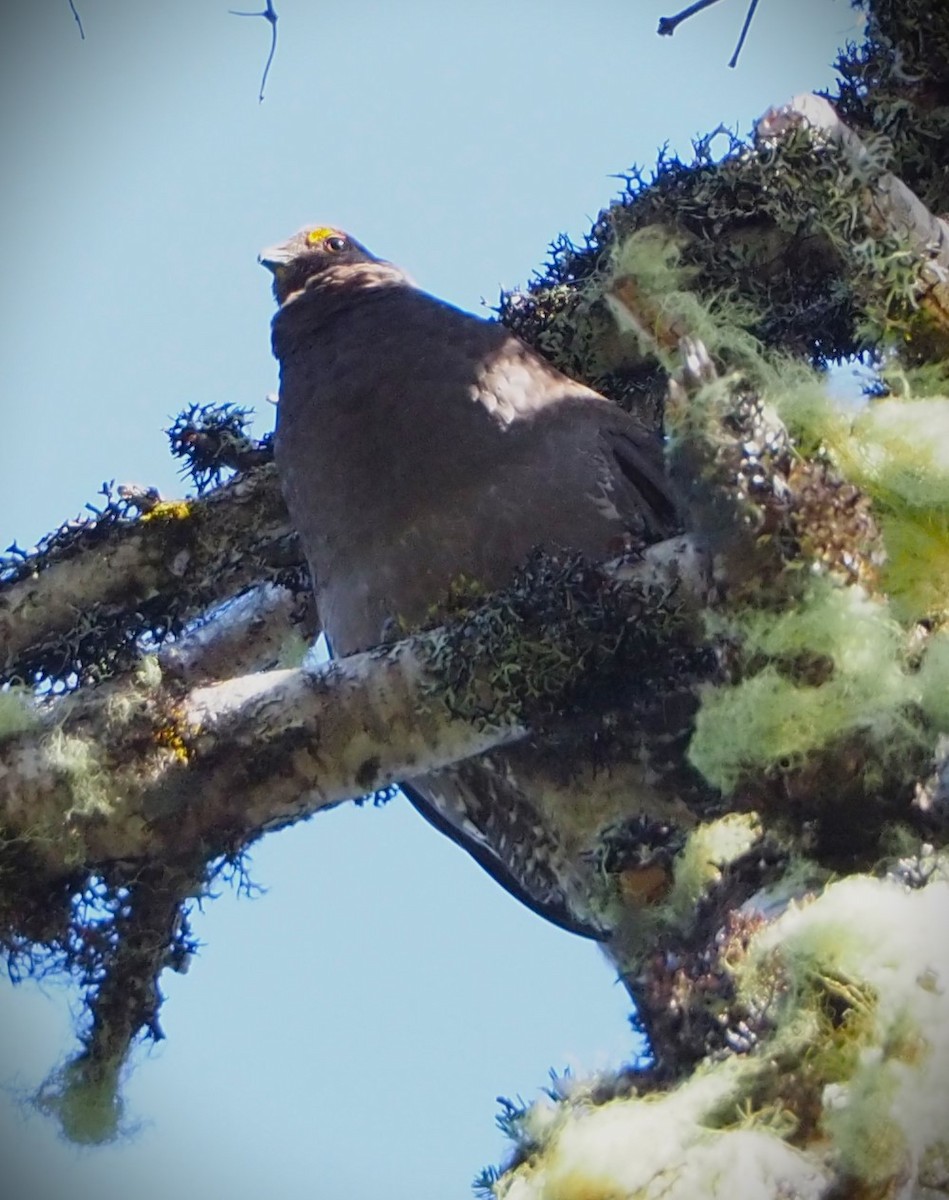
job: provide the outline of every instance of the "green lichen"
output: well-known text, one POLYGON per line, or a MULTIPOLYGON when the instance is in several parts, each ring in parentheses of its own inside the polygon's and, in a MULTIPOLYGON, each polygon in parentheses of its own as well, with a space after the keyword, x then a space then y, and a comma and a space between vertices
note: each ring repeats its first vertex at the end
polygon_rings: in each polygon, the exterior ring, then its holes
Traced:
POLYGON ((922 398, 889 398, 873 401, 852 419, 848 436, 833 447, 835 456, 846 473, 878 499, 889 506, 903 505, 910 508, 949 508, 949 399, 941 397, 922 398))
POLYGON ((524 724, 539 730, 548 720, 618 700, 627 686, 648 690, 659 679, 686 667, 688 621, 674 598, 651 589, 618 582, 577 554, 536 551, 506 589, 490 596, 474 595, 467 609, 458 595, 453 601, 454 619, 419 645, 432 678, 429 691, 440 696, 453 714, 481 726, 524 724))
POLYGON ((294 627, 281 641, 276 662, 277 668, 295 668, 301 665, 312 647, 310 642, 300 634, 300 632, 294 627))
POLYGON ((135 684, 145 692, 149 693, 157 691, 162 682, 162 669, 157 655, 144 655, 140 661, 138 667, 133 676, 135 684))
POLYGON ((163 675, 158 658, 153 655, 146 655, 139 659, 126 686, 105 690, 104 725, 107 734, 115 731, 120 738, 128 735, 133 725, 138 724, 142 729, 150 727, 153 719, 150 715, 162 684, 163 675))
POLYGON ((815 581, 800 606, 778 613, 753 611, 733 624, 741 633, 746 659, 760 661, 762 666, 736 684, 710 688, 703 695, 689 752, 690 761, 713 784, 728 794, 747 771, 802 763, 807 756, 848 732, 865 729, 881 743, 916 737, 905 710, 919 698, 918 683, 906 669, 902 634, 885 604, 866 595, 860 588, 839 588, 827 581, 815 581), (805 681, 813 673, 825 677, 814 683, 805 681))
POLYGON ((39 1110, 57 1119, 66 1137, 76 1145, 102 1145, 114 1141, 123 1132, 122 1123, 125 1106, 119 1091, 122 1062, 91 1061, 86 1054, 80 1054, 50 1075, 33 1100, 39 1110))
POLYGON ((114 809, 114 798, 110 789, 108 769, 101 762, 95 749, 87 740, 55 730, 44 744, 43 754, 47 768, 64 784, 68 791, 68 802, 63 815, 66 823, 75 818, 108 817, 114 809))
POLYGON ((761 837, 762 827, 756 814, 731 813, 718 820, 703 824, 688 834, 685 846, 675 861, 673 886, 662 906, 668 916, 677 921, 683 921, 692 917, 697 906, 710 887, 721 879, 723 870, 752 847, 761 837))
POLYGON ((514 1169, 494 1180, 493 1193, 502 1200, 610 1200, 620 1197, 643 1198, 654 1195, 657 1181, 661 1181, 661 1195, 672 1200, 687 1200, 696 1196, 725 1200, 729 1197, 790 1195, 816 1200, 827 1186, 828 1170, 810 1160, 784 1136, 794 1125, 794 1117, 775 1104, 753 1106, 749 1100, 759 1070, 752 1064, 733 1059, 700 1068, 690 1080, 671 1090, 621 1097, 606 1103, 590 1103, 594 1090, 581 1081, 574 1084, 562 1099, 535 1103, 521 1122, 521 1136, 530 1138, 531 1150, 514 1169))
POLYGON ((854 1194, 894 1195, 944 1151, 949 1138, 949 1024, 945 983, 949 970, 945 939, 939 937, 949 886, 941 875, 915 892, 891 882, 861 876, 829 884, 818 897, 791 903, 780 917, 758 928, 732 969, 747 1009, 767 1014, 766 1035, 757 1050, 743 1057, 708 1060, 676 1087, 657 1089, 649 1076, 568 1078, 507 1125, 518 1146, 510 1169, 489 1176, 493 1194, 505 1200, 595 1200, 653 1195, 660 1180, 662 1195, 670 1198, 792 1195, 818 1200, 844 1181, 854 1194))
MULTIPOLYGON (((943 618, 949 611, 949 400, 943 395, 915 396, 909 389, 920 372, 900 376, 901 395, 874 400, 858 412, 845 413, 814 391, 791 390, 776 397, 777 408, 802 447, 825 450, 840 473, 869 497, 881 532, 885 556, 880 583, 892 600, 895 614, 906 622, 929 617, 943 618)), ((931 371, 928 383, 937 377, 931 371)))
POLYGON ((943 622, 949 615, 949 509, 942 512, 924 512, 904 509, 891 511, 883 516, 880 523, 888 553, 883 581, 893 601, 895 609, 906 621, 933 618, 943 622))
POLYGON ((764 345, 750 332, 760 315, 731 288, 706 297, 695 289, 697 268, 684 262, 682 240, 662 226, 647 226, 619 239, 612 249, 607 270, 588 284, 595 296, 605 296, 621 330, 641 331, 640 340, 643 353, 659 352, 665 368, 674 367, 678 337, 686 334, 701 341, 714 359, 749 372, 764 364, 764 345), (631 313, 619 302, 617 293, 627 277, 635 284, 638 312, 631 313), (644 316, 649 323, 641 325, 644 316))
POLYGON ((920 702, 923 709, 936 727, 941 731, 949 733, 949 631, 944 630, 931 638, 926 648, 919 672, 920 702))
POLYGON ((886 394, 901 399, 920 399, 932 397, 943 398, 949 395, 949 362, 937 361, 910 366, 894 356, 888 360, 884 361, 879 370, 879 377, 886 394))
POLYGON ((949 888, 938 871, 927 886, 911 891, 894 882, 857 876, 829 885, 818 899, 794 906, 754 938, 739 974, 739 990, 749 1004, 768 1004, 776 1023, 771 1052, 781 1062, 796 1061, 795 1074, 820 1103, 813 1130, 830 1138, 838 1170, 874 1186, 898 1177, 949 1136, 949 1039, 944 986, 949 964, 940 930, 949 888))
POLYGON ((851 417, 833 398, 827 386, 825 375, 803 364, 788 360, 786 371, 777 370, 775 377, 768 381, 766 395, 802 454, 813 455, 822 452, 833 452, 834 448, 845 444, 850 429, 851 417))
POLYGON ((39 720, 32 694, 27 688, 11 688, 0 692, 0 742, 9 737, 39 727, 39 720))

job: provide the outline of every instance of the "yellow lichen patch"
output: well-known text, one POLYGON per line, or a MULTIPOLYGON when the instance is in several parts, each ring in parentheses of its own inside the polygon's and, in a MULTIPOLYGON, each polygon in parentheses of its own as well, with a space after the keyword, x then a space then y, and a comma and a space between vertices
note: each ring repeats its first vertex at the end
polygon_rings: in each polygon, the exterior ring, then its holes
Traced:
POLYGON ((163 521, 182 520, 191 515, 191 505, 187 500, 162 501, 148 512, 143 514, 140 519, 143 522, 154 521, 158 520, 163 521))
POLYGON ((186 739, 186 734, 178 724, 171 722, 160 727, 155 734, 155 739, 158 745, 164 749, 170 750, 176 760, 182 763, 187 763, 191 756, 191 750, 186 739))
POLYGON ((672 883, 670 872, 664 865, 658 863, 628 869, 620 873, 618 882, 622 898, 625 904, 635 909, 651 906, 663 900, 668 893, 672 883))

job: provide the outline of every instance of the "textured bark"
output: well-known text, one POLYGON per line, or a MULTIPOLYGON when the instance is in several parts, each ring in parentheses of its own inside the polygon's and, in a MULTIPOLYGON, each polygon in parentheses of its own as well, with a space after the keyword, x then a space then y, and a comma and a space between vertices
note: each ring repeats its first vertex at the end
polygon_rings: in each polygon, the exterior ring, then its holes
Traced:
MULTIPOLYGON (((346 800, 483 752, 523 736, 524 730, 502 721, 485 728, 453 716, 441 698, 441 684, 429 665, 440 630, 330 664, 261 671, 187 689, 182 684, 207 679, 224 667, 256 668, 274 656, 282 621, 289 621, 293 605, 286 595, 269 588, 162 653, 165 673, 142 671, 94 690, 44 702, 37 711, 36 726, 0 741, 0 822, 8 833, 34 842, 50 872, 80 862, 90 869, 112 860, 177 859, 193 845, 232 845, 346 800)), ((703 593, 706 561, 691 539, 679 538, 652 548, 641 564, 617 568, 623 581, 703 593)))
POLYGON ((180 624, 265 579, 276 577, 301 561, 272 466, 242 476, 202 499, 160 504, 134 522, 86 523, 62 538, 62 547, 37 558, 35 568, 0 590, 0 677, 15 675, 16 664, 41 659, 45 650, 63 645, 62 656, 68 659, 68 645, 92 625, 133 619, 139 609, 154 613, 172 611, 180 624))

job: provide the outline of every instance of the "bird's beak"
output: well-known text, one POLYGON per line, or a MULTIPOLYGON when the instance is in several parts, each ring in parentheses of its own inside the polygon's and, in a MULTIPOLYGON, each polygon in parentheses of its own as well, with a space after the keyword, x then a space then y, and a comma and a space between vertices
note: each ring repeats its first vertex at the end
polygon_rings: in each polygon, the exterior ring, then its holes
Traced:
POLYGON ((263 249, 258 256, 259 263, 276 275, 280 270, 291 262, 294 256, 288 242, 263 249))

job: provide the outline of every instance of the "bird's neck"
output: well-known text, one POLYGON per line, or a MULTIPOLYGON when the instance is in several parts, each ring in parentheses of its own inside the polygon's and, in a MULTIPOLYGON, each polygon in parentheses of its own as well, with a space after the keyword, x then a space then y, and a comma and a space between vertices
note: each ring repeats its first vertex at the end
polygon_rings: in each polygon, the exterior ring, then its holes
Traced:
POLYGON ((382 262, 368 262, 331 268, 310 279, 304 287, 287 298, 275 315, 272 326, 272 345, 275 356, 282 362, 291 359, 297 351, 307 346, 313 337, 324 336, 328 328, 343 314, 352 313, 354 307, 374 303, 391 292, 393 288, 405 287, 408 277, 394 265, 382 262))
POLYGON ((299 320, 311 327, 333 317, 340 309, 349 308, 363 299, 368 299, 393 287, 412 286, 412 282, 405 272, 387 261, 350 263, 324 269, 309 279, 303 287, 286 298, 276 316, 275 322, 294 324, 299 320))

